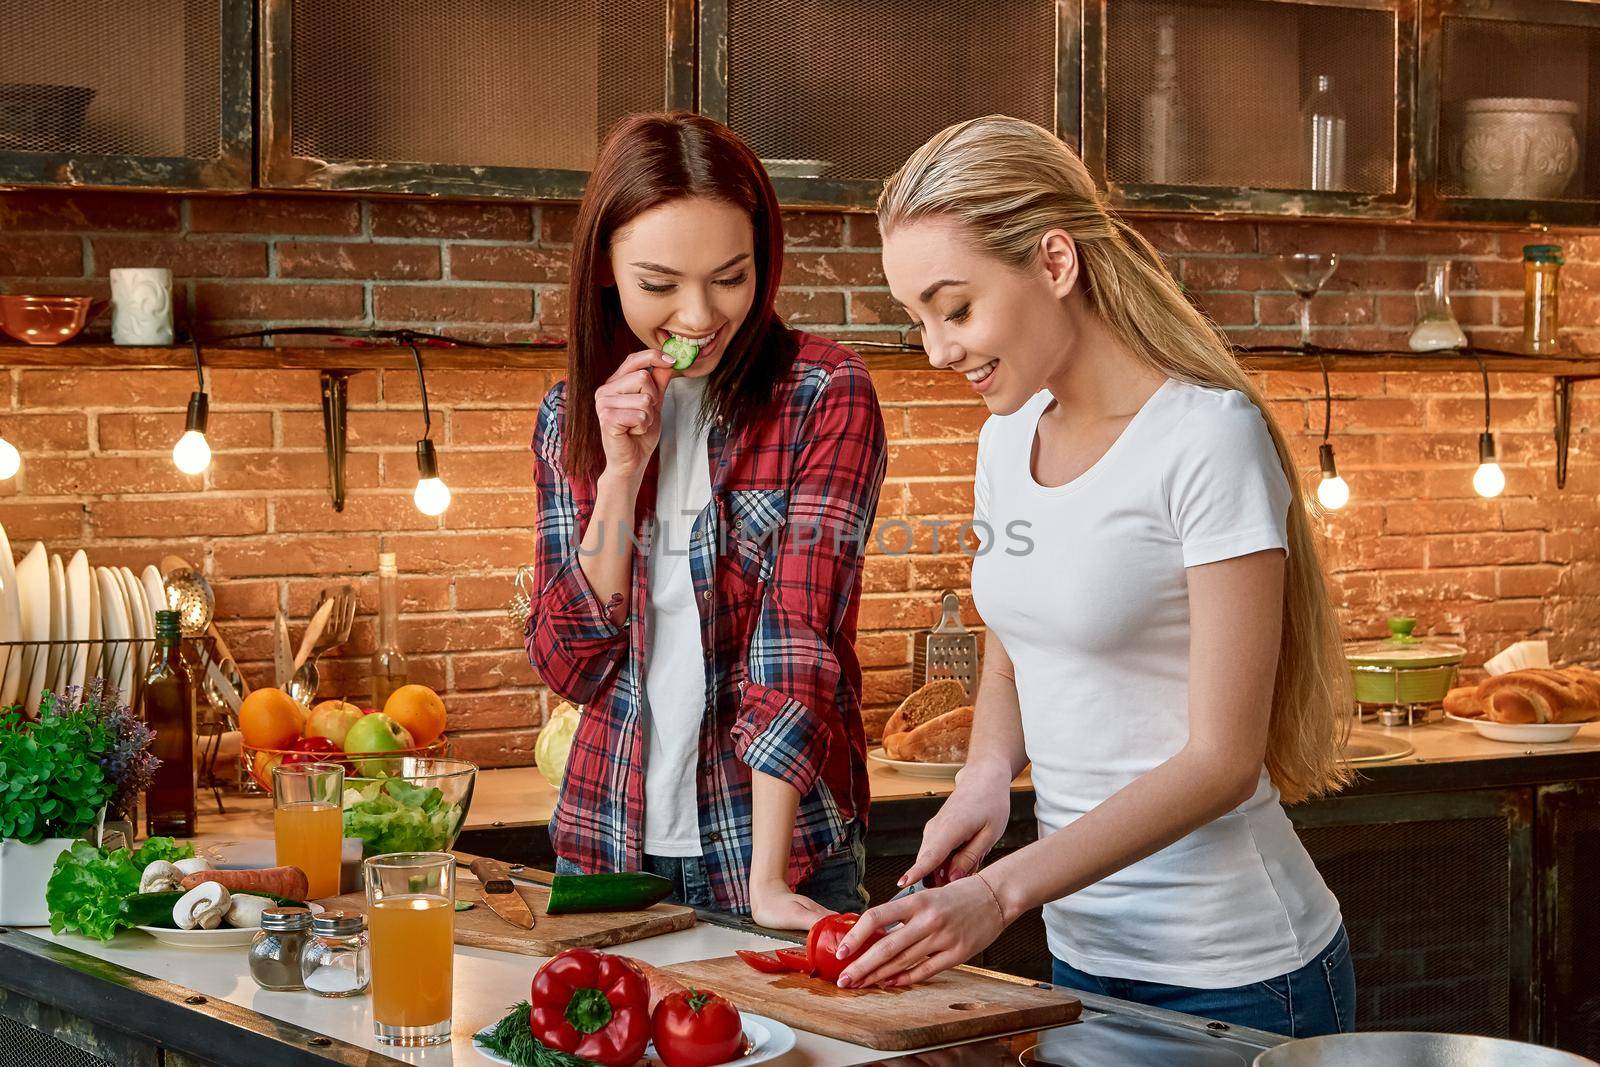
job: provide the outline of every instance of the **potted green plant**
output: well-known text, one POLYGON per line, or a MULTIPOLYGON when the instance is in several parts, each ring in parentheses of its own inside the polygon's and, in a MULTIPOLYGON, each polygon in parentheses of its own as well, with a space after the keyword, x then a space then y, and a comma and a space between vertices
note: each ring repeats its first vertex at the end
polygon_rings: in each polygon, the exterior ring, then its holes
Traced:
POLYGON ((48 923, 45 889, 57 857, 102 823, 107 808, 130 811, 140 791, 147 788, 157 761, 150 751, 153 735, 120 699, 120 694, 97 679, 82 691, 73 686, 59 696, 48 691, 42 694, 38 718, 30 721, 17 707, 0 712, 0 924, 24 926, 48 923))

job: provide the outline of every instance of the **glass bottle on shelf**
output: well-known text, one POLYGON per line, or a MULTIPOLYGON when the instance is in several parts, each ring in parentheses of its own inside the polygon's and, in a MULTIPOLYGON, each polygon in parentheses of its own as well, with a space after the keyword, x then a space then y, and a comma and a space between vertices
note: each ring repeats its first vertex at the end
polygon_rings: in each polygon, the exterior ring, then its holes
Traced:
POLYGON ((1180 157, 1184 149, 1184 124, 1177 83, 1177 57, 1175 16, 1163 13, 1157 20, 1157 47, 1153 71, 1156 83, 1141 103, 1140 127, 1141 147, 1145 181, 1155 184, 1175 184, 1179 182, 1180 157))
POLYGON ((398 635, 398 589, 396 555, 392 553, 381 553, 379 557, 379 605, 377 642, 370 664, 372 707, 381 710, 392 693, 408 683, 408 670, 406 658, 399 648, 398 635))
POLYGON ((1408 339, 1409 347, 1414 351, 1431 351, 1466 347, 1467 339, 1453 314, 1450 302, 1451 261, 1432 257, 1427 260, 1428 282, 1416 289, 1417 321, 1408 339))
POLYGON ((1320 191, 1346 189, 1346 114, 1342 103, 1334 92, 1332 75, 1320 74, 1315 79, 1316 90, 1307 98, 1301 110, 1301 121, 1303 137, 1302 152, 1308 171, 1306 188, 1320 191))
POLYGON ((1523 254, 1525 285, 1523 308, 1523 347, 1529 353, 1549 353, 1559 350, 1559 271, 1564 262, 1561 246, 1552 244, 1524 245, 1523 254))
POLYGON ((150 752, 160 761, 146 795, 146 831, 149 836, 191 837, 197 832, 195 744, 195 684, 182 650, 178 612, 163 610, 156 612, 156 640, 151 662, 145 676, 140 705, 141 717, 154 736, 150 752))

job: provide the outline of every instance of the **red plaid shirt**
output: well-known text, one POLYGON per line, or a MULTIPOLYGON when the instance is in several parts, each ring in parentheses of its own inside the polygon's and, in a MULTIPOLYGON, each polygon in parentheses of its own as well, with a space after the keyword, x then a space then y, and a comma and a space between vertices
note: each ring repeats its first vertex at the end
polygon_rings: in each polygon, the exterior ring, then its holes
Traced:
MULTIPOLYGON (((714 897, 721 909, 747 914, 751 832, 751 769, 788 781, 801 795, 790 855, 788 884, 798 887, 823 860, 846 850, 850 822, 867 818, 869 795, 860 707, 862 674, 854 651, 863 559, 886 469, 886 439, 876 394, 860 356, 828 340, 798 333, 799 350, 788 378, 777 385, 771 418, 730 438, 714 422, 709 431, 712 500, 695 521, 689 558, 701 619, 708 699, 701 732, 698 785, 701 843, 714 897)), ((656 461, 652 459, 640 492, 628 616, 616 626, 579 566, 578 547, 594 506, 594 485, 562 473, 565 381, 553 386, 540 408, 534 442, 539 509, 536 537, 536 589, 525 642, 532 664, 553 692, 584 706, 551 825, 555 851, 588 872, 641 870, 646 740, 643 713, 647 563, 653 529, 656 461)))

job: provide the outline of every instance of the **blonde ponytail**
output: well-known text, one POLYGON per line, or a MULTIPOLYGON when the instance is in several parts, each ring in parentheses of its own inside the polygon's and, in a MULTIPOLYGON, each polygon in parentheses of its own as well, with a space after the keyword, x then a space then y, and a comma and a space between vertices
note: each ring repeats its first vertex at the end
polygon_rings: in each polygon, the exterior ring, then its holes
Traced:
POLYGON ((1289 541, 1282 634, 1266 754, 1266 768, 1285 802, 1292 803, 1336 790, 1352 777, 1338 757, 1351 721, 1350 681, 1335 614, 1319 560, 1304 490, 1285 437, 1218 328, 1186 300, 1152 244, 1104 206, 1082 161, 1063 142, 1036 124, 1004 116, 988 116, 947 127, 918 150, 887 183, 876 207, 882 233, 918 219, 941 216, 959 222, 984 252, 1017 268, 1032 263, 1045 232, 1061 228, 1076 241, 1087 298, 1103 320, 1143 363, 1167 376, 1200 386, 1237 390, 1249 397, 1264 417, 1294 496, 1287 521, 1289 541))

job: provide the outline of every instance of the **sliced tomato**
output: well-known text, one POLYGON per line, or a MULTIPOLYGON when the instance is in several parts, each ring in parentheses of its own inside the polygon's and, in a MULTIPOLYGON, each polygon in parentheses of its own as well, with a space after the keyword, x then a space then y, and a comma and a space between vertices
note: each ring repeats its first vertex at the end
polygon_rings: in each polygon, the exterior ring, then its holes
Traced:
MULTIPOLYGON (((835 983, 850 961, 837 959, 836 951, 840 943, 851 931, 861 917, 854 913, 831 914, 814 923, 808 935, 807 952, 811 973, 835 983)), ((861 947, 857 955, 869 948, 885 935, 878 930, 861 947)))
POLYGON ((792 969, 772 953, 747 950, 737 950, 738 957, 749 966, 762 973, 771 974, 787 973, 792 969))
POLYGON ((802 949, 781 948, 773 951, 775 955, 790 971, 809 974, 813 972, 808 954, 802 949))

